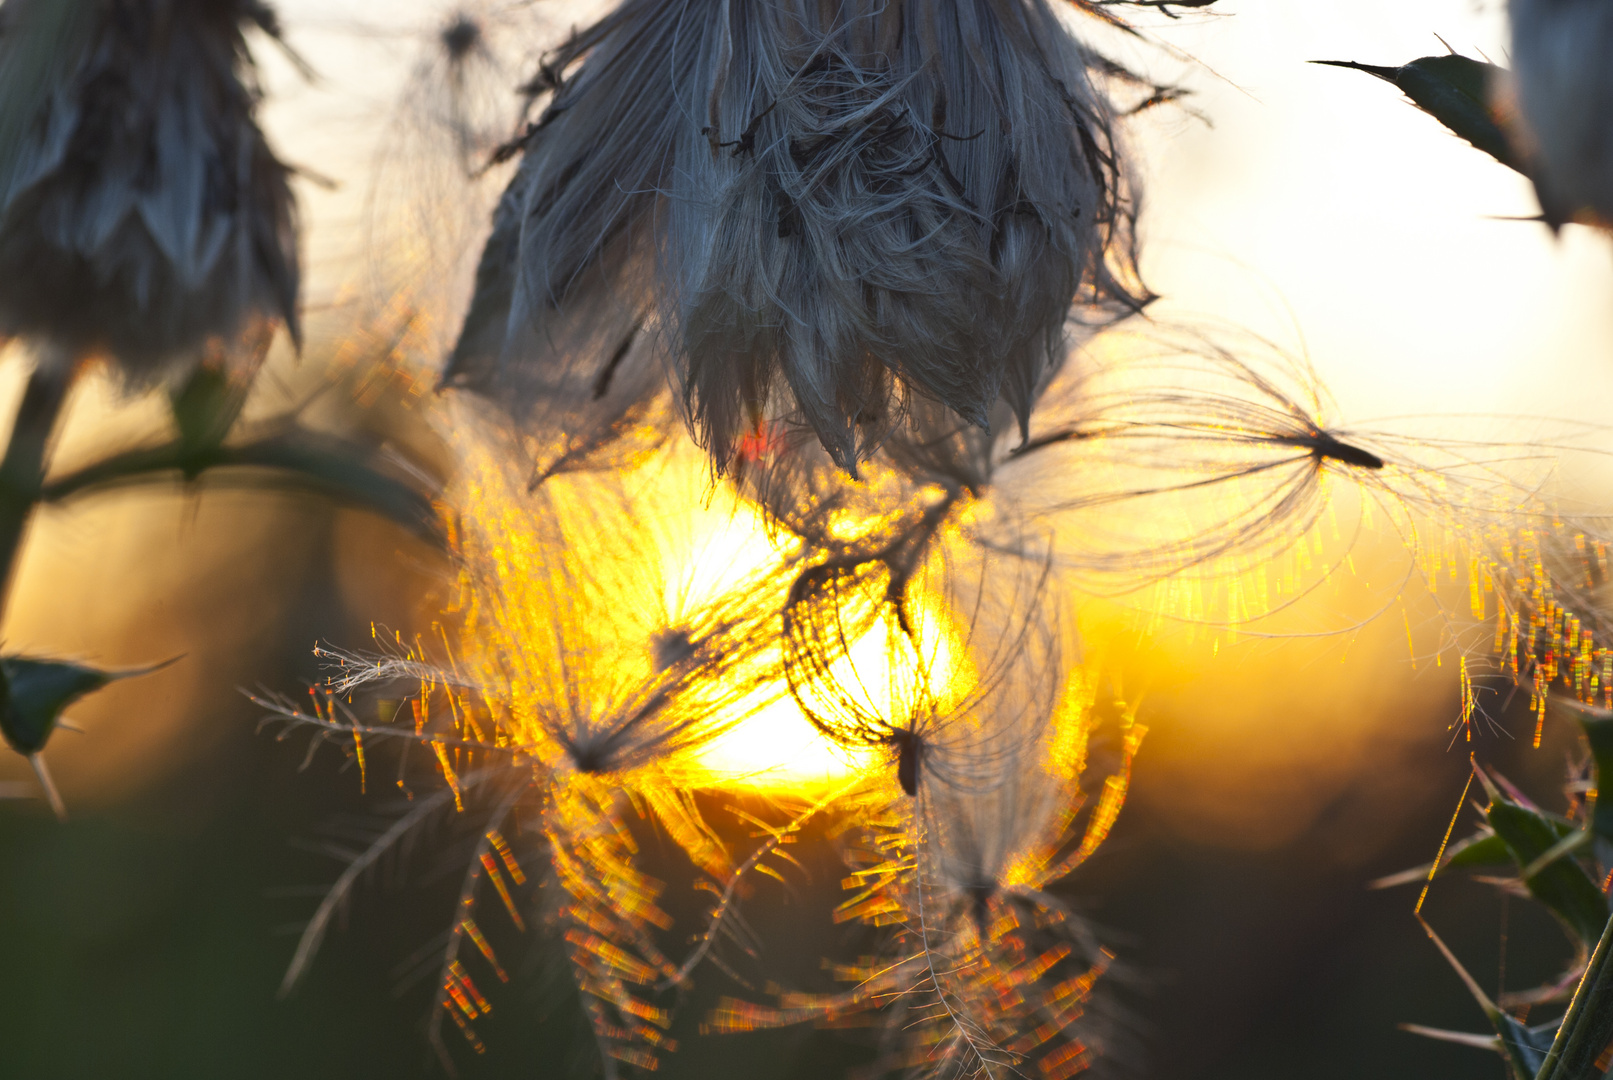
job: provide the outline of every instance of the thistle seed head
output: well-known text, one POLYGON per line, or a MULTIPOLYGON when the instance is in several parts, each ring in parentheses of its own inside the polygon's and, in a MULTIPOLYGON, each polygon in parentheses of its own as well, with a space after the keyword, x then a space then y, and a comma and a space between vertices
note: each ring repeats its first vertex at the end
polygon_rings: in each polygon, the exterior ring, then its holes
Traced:
POLYGON ((69 356, 105 353, 136 383, 198 361, 208 339, 230 339, 254 316, 283 320, 296 337, 298 277, 295 210, 286 167, 274 157, 254 119, 258 96, 242 26, 274 25, 263 4, 234 0, 6 0, 0 15, 0 332, 51 339, 69 356))
POLYGON ((465 333, 450 363, 450 376, 490 394, 523 382, 518 371, 592 372, 631 326, 653 326, 691 428, 719 471, 729 467, 759 423, 786 420, 812 430, 838 466, 853 474, 916 402, 935 402, 968 424, 988 429, 999 400, 1024 427, 1038 390, 1061 360, 1070 313, 1099 322, 1136 309, 1147 299, 1134 274, 1131 195, 1113 133, 1111 107, 1088 76, 1096 61, 1057 19, 1046 0, 973 0, 960 6, 862 0, 827 7, 776 0, 743 5, 721 0, 628 0, 602 21, 572 37, 546 64, 553 97, 520 144, 523 158, 488 245, 465 333))

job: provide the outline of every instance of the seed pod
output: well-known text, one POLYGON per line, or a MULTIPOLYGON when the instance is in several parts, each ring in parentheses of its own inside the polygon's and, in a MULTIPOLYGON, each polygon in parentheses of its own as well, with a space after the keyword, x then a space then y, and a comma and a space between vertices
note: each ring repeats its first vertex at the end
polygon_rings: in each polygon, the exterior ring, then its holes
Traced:
POLYGON ((1613 224, 1613 62, 1613 7, 1602 0, 1512 0, 1510 6, 1514 87, 1531 158, 1530 167, 1546 220, 1555 228, 1575 219, 1613 224))
POLYGON ((492 394, 520 384, 519 369, 592 373, 632 326, 657 332, 693 431, 719 470, 727 468, 763 419, 803 422, 848 472, 874 451, 913 399, 931 399, 984 429, 999 398, 1025 426, 1037 390, 1060 360, 1070 309, 1099 322, 1137 308, 1147 299, 1134 274, 1131 200, 1112 134, 1110 107, 1088 77, 1093 60, 1042 0, 981 0, 945 5, 860 0, 828 7, 775 0, 740 5, 721 0, 631 0, 569 41, 544 65, 554 96, 522 142, 523 159, 485 255, 472 315, 448 373, 486 371, 468 385, 492 394), (503 325, 489 341, 489 291, 503 325))
POLYGON ((243 24, 278 29, 268 7, 251 0, 6 0, 0 15, 0 332, 49 338, 71 359, 95 352, 109 354, 125 377, 138 383, 198 361, 209 338, 230 338, 254 315, 284 320, 295 338, 298 282, 295 210, 286 167, 273 156, 253 118, 259 95, 243 35, 243 24))

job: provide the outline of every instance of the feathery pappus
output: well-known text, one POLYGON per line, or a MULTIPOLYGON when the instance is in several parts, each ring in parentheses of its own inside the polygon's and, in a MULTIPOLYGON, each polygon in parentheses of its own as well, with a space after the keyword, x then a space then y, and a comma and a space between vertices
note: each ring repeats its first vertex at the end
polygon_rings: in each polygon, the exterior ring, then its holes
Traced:
MULTIPOLYGON (((1408 586, 1426 590, 1438 606, 1439 649, 1461 653, 1464 728, 1479 714, 1473 679, 1497 674, 1530 690, 1539 729, 1549 689, 1558 684, 1583 702, 1608 697, 1613 673, 1613 629, 1604 613, 1611 523, 1607 513, 1577 509, 1552 493, 1554 472, 1573 457, 1600 459, 1595 428, 1557 424, 1556 438, 1531 443, 1472 438, 1473 417, 1459 420, 1461 434, 1445 436, 1435 418, 1419 418, 1424 434, 1409 434, 1410 417, 1373 429, 1338 427, 1324 389, 1307 363, 1249 335, 1157 333, 1149 349, 1087 372, 1076 390, 1050 392, 1038 431, 998 469, 998 491, 1012 491, 1018 514, 1051 530, 1058 573, 1079 593, 1137 599, 1158 616, 1261 634, 1262 623, 1347 574, 1358 576, 1355 560, 1375 551, 1374 617, 1396 607, 1408 586)), ((1314 631, 1337 633, 1350 627, 1332 624, 1314 631)))
MULTIPOLYGON (((264 702, 289 731, 313 728, 316 742, 350 746, 363 771, 365 747, 386 741, 429 748, 445 786, 382 833, 353 866, 368 866, 435 813, 492 813, 476 843, 442 964, 439 1026, 448 1017, 478 1046, 473 1020, 488 1007, 475 983, 478 952, 500 982, 507 973, 476 914, 478 894, 491 882, 517 930, 532 913, 513 888, 528 879, 550 886, 539 917, 548 935, 562 951, 609 1077, 624 1067, 650 1070, 676 1043, 668 1034, 676 992, 696 966, 669 956, 672 918, 658 902, 664 885, 640 867, 638 820, 671 839, 696 872, 724 886, 740 873, 692 797, 706 775, 692 766, 692 753, 782 693, 776 638, 762 631, 781 603, 776 566, 692 576, 667 556, 666 507, 598 478, 568 478, 532 492, 503 446, 466 451, 453 533, 463 568, 458 643, 449 662, 430 662, 416 646, 373 657, 331 652, 340 666, 311 710, 271 698, 264 702), (399 721, 364 725, 348 703, 356 692, 388 701, 399 721), (519 869, 523 845, 537 848, 519 869)), ((309 929, 286 983, 304 970, 333 910, 353 884, 346 874, 309 929)))
POLYGON ((998 464, 999 489, 1010 493, 1023 516, 1059 531, 1058 560, 1079 575, 1088 591, 1111 593, 1169 577, 1217 577, 1279 558, 1298 544, 1328 510, 1324 481, 1339 474, 1364 484, 1378 484, 1387 474, 1383 448, 1371 436, 1334 427, 1326 391, 1309 365, 1257 337, 1150 328, 1125 341, 1123 333, 1108 340, 1120 360, 1097 361, 1049 392, 1037 429, 998 464))
MULTIPOLYGON (((804 715, 831 741, 851 751, 875 750, 887 756, 901 790, 913 797, 924 778, 939 768, 945 782, 963 787, 992 782, 1006 752, 988 752, 971 716, 1007 684, 1031 684, 1025 669, 1050 655, 1054 633, 1048 614, 1047 566, 1023 558, 1004 559, 953 536, 928 551, 897 602, 890 600, 890 582, 865 567, 852 570, 820 561, 794 579, 783 613, 784 670, 791 693, 804 715), (961 738, 970 746, 970 754, 940 752, 961 738)), ((1004 725, 996 735, 1011 742, 1034 741, 1040 731, 1032 712, 1019 727, 1004 725)))
POLYGON ((545 27, 529 3, 492 3, 484 2, 451 6, 435 23, 411 67, 405 105, 416 113, 419 122, 440 132, 452 144, 459 166, 467 176, 485 170, 490 156, 518 132, 520 105, 509 92, 522 81, 521 70, 531 58, 538 35, 545 27))
POLYGON ((839 467, 854 474, 912 402, 930 398, 982 428, 1001 399, 1023 429, 1037 390, 1061 361, 1070 317, 1102 323, 1139 309, 1149 298, 1136 278, 1132 230, 1135 202, 1096 61, 1043 0, 975 0, 954 6, 862 0, 829 8, 790 0, 629 0, 551 54, 532 87, 548 103, 519 142, 520 167, 496 213, 465 327, 445 381, 501 398, 521 416, 549 384, 591 384, 637 333, 648 334, 673 381, 696 439, 722 471, 762 423, 788 419, 813 432, 839 467))
MULTIPOLYGON (((886 653, 875 670, 902 673, 915 689, 946 682, 952 677, 936 647, 950 655, 958 630, 975 651, 991 643, 1024 645, 1038 605, 1050 598, 1045 588, 1052 555, 1051 534, 1020 521, 994 482, 1010 432, 990 433, 970 425, 936 402, 919 402, 857 478, 849 478, 800 433, 782 429, 771 435, 733 474, 735 491, 758 507, 774 533, 800 544, 799 564, 782 613, 786 671, 801 708, 831 737, 842 743, 849 728, 828 720, 824 702, 847 717, 863 710, 868 688, 851 653, 884 639, 886 653), (813 686, 810 702, 800 691, 813 686)), ((913 737, 874 739, 863 723, 852 745, 907 745, 913 737)), ((919 716, 934 710, 912 703, 897 714, 919 716)), ((970 658, 992 669, 998 662, 981 655, 970 658)), ((878 703, 872 715, 882 715, 888 706, 878 703)), ((995 410, 1006 416, 1009 408, 1000 401, 995 410)))
POLYGON ((778 695, 777 643, 763 628, 777 613, 778 576, 770 564, 718 586, 690 578, 647 524, 661 518, 653 497, 613 498, 609 485, 589 477, 547 486, 532 496, 500 455, 486 457, 466 479, 470 512, 462 516, 461 549, 474 573, 465 634, 488 659, 484 680, 503 688, 511 731, 534 731, 545 746, 549 781, 542 827, 553 875, 563 894, 553 915, 609 1077, 622 1065, 653 1070, 659 1053, 671 1051, 669 990, 687 975, 656 935, 671 928, 671 918, 654 902, 663 886, 638 868, 628 818, 648 814, 703 874, 723 883, 736 873, 723 846, 705 824, 692 798, 688 755, 778 695))
POLYGON ((1544 216, 1554 229, 1569 221, 1589 220, 1606 227, 1613 226, 1613 68, 1607 61, 1613 50, 1613 10, 1598 0, 1510 0, 1512 87, 1523 128, 1520 133, 1544 216))
MULTIPOLYGON (((1131 761, 1146 731, 1122 702, 1118 711, 1120 758, 1080 826, 1086 796, 1079 785, 1087 769, 1097 683, 1077 664, 1052 694, 1009 683, 980 706, 974 738, 1000 739, 1000 726, 1019 727, 1028 708, 1043 713, 1036 738, 1018 741, 993 783, 964 789, 926 778, 915 799, 890 801, 865 813, 846 854, 853 871, 843 884, 851 894, 834 917, 883 929, 882 951, 836 967, 837 977, 857 985, 836 995, 783 993, 774 1005, 727 998, 706 1021, 710 1031, 744 1031, 811 1021, 839 1026, 873 1023, 880 1031, 880 1070, 912 1077, 1069 1077, 1085 1070, 1104 1049, 1111 1023, 1093 990, 1114 959, 1087 924, 1048 887, 1066 878, 1100 847, 1118 814, 1129 782, 1131 761)), ((966 738, 948 752, 972 754, 966 738)))
POLYGON ((453 5, 420 26, 392 29, 366 28, 367 34, 401 34, 409 52, 407 75, 397 95, 383 136, 378 140, 366 197, 367 249, 375 292, 384 299, 402 294, 430 315, 436 364, 453 343, 463 317, 486 221, 513 169, 489 161, 497 149, 519 133, 526 110, 516 90, 538 53, 537 44, 555 38, 540 4, 481 1, 453 5))
POLYGON ((285 165, 276 159, 253 118, 260 96, 244 34, 248 26, 279 36, 273 10, 257 0, 7 0, 0 8, 0 302, 0 331, 44 340, 54 348, 41 354, 69 365, 88 354, 105 354, 125 378, 139 383, 196 364, 209 340, 229 340, 252 319, 280 320, 298 337, 297 215, 285 165))

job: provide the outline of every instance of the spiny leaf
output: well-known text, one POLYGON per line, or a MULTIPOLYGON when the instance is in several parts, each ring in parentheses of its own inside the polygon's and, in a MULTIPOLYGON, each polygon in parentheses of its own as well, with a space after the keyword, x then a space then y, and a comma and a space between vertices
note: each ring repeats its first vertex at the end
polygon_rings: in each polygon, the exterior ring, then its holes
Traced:
MULTIPOLYGON (((1437 872, 1444 873, 1453 868, 1493 867, 1511 865, 1513 861, 1511 851, 1501 839, 1491 831, 1485 830, 1451 844, 1437 872)), ((1423 882, 1430 877, 1432 862, 1374 880, 1369 887, 1376 889, 1390 888, 1406 884, 1423 882)))
POLYGON ((0 731, 13 749, 24 755, 33 755, 43 749, 68 706, 80 698, 117 680, 150 673, 170 664, 175 660, 140 669, 112 672, 64 661, 44 660, 20 656, 0 657, 0 731))
POLYGON ((1362 71, 1394 84, 1420 109, 1436 119, 1452 132, 1505 165, 1521 173, 1526 171, 1488 105, 1487 84, 1506 70, 1496 65, 1453 54, 1420 58, 1398 67, 1372 65, 1349 61, 1312 61, 1319 64, 1362 71))
POLYGON ((1505 842, 1494 832, 1481 832, 1453 845, 1440 871, 1452 868, 1485 867, 1509 864, 1512 859, 1511 853, 1505 842))
MULTIPOLYGON (((1587 947, 1600 938, 1608 920, 1607 898, 1576 860, 1564 854, 1523 880, 1532 897, 1551 909, 1587 947)), ((1487 821, 1511 851, 1520 871, 1536 862, 1566 835, 1557 822, 1536 811, 1505 799, 1495 799, 1486 810, 1487 821)))
POLYGON ((43 749, 57 725, 65 708, 79 698, 106 685, 113 677, 107 672, 71 663, 0 657, 0 676, 4 677, 0 691, 4 696, 0 703, 0 731, 13 749, 24 755, 31 755, 43 749))
POLYGON ((1533 1080, 1553 1042, 1557 1025, 1553 1023, 1535 1028, 1527 1028, 1496 1005, 1422 916, 1418 914, 1417 919, 1429 937, 1464 984, 1497 1033, 1493 1041, 1481 1036, 1473 1036, 1407 1025, 1403 1027, 1428 1037, 1460 1042, 1496 1050, 1503 1055, 1515 1080, 1533 1080))

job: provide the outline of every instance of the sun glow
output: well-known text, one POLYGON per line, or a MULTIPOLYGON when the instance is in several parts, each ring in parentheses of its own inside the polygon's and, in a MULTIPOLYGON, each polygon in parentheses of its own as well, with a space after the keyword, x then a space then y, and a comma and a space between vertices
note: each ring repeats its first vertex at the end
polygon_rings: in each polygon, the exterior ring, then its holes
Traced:
MULTIPOLYGON (((686 649, 720 619, 756 620, 755 631, 777 626, 791 582, 803 567, 791 540, 771 533, 757 508, 711 487, 704 460, 678 448, 606 483, 589 476, 551 478, 534 496, 493 452, 468 451, 464 501, 467 518, 482 522, 499 591, 509 598, 500 613, 470 612, 475 627, 466 642, 497 637, 503 652, 521 657, 539 683, 574 682, 603 688, 654 680, 658 649, 686 649), (539 533, 551 524, 570 552, 557 570, 539 533), (557 574, 568 582, 568 611, 555 611, 557 574), (566 654, 588 655, 587 670, 558 671, 569 662, 566 654), (574 639, 556 648, 556 626, 574 639)), ((811 723, 782 674, 781 644, 769 633, 768 643, 729 672, 740 683, 772 670, 754 690, 712 694, 710 719, 717 735, 692 743, 666 763, 691 784, 808 791, 868 772, 869 759, 883 750, 841 747, 811 723)), ((852 687, 859 707, 880 714, 909 708, 924 697, 945 709, 961 653, 941 599, 920 576, 907 601, 917 645, 887 618, 876 617, 829 667, 835 687, 852 687)), ((511 702, 512 718, 532 741, 540 738, 523 702, 511 702)), ((831 690, 810 684, 799 689, 809 702, 831 690)))

